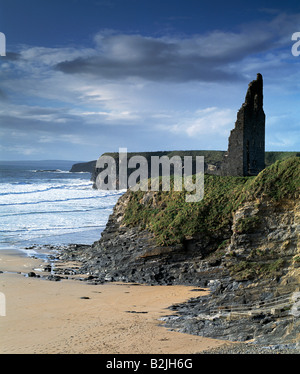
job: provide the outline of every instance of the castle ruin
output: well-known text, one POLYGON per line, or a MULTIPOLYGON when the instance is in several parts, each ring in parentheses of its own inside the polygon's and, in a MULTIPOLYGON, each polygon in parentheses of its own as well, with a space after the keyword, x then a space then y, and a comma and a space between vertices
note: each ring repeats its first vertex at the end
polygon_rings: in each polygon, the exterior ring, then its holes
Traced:
MULTIPOLYGON (((225 153, 222 161, 205 161, 205 173, 208 174, 228 176, 255 176, 265 168, 265 114, 263 108, 263 79, 261 74, 257 74, 257 79, 249 83, 248 89, 246 95, 245 100, 237 114, 237 119, 235 123, 235 127, 231 132, 228 141, 228 149, 225 153)), ((97 176, 105 170, 108 164, 101 161, 103 156, 111 157, 115 168, 116 188, 119 190, 120 154, 115 152, 102 155, 98 160, 94 169, 92 179, 94 183, 94 188, 99 188, 96 184, 97 176)), ((152 164, 151 163, 152 156, 156 156, 160 158, 160 162, 162 162, 162 157, 170 157, 176 155, 176 151, 170 152, 154 152, 128 153, 128 157, 137 156, 142 156, 148 166, 144 176, 145 180, 151 177, 152 164)), ((192 167, 190 171, 194 175, 197 171, 195 159, 197 155, 194 151, 179 151, 180 158, 193 154, 192 167)), ((130 175, 137 167, 130 168, 126 159, 125 174, 130 175)), ((167 174, 174 175, 174 164, 170 163, 170 167, 167 171, 167 174)), ((195 151, 200 155, 204 156, 206 151, 195 151)), ((163 170, 159 168, 159 176, 163 175, 163 170)), ((182 171, 188 173, 183 166, 182 171)), ((206 152, 211 153, 211 151, 206 152)))
POLYGON ((228 142, 228 149, 224 157, 220 170, 220 175, 243 176, 252 176, 256 175, 265 168, 265 114, 263 108, 263 79, 261 74, 257 74, 257 79, 253 81, 249 84, 245 100, 237 114, 237 119, 235 124, 235 128, 231 131, 228 142))

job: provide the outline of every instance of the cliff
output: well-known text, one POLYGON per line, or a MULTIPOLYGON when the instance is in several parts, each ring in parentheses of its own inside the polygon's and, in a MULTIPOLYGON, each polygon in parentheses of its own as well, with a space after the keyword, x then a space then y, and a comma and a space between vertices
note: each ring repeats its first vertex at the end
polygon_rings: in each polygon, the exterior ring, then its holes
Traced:
MULTIPOLYGON (((204 166, 205 172, 209 173, 213 173, 219 168, 222 158, 223 160, 224 151, 209 151, 211 150, 196 151, 190 150, 192 151, 167 151, 145 152, 128 152, 127 155, 128 160, 135 156, 142 156, 146 160, 148 167, 148 178, 152 177, 151 176, 151 169, 152 157, 155 156, 160 158, 166 155, 170 160, 173 156, 177 156, 181 157, 182 161, 184 160, 184 156, 192 156, 192 172, 195 173, 196 167, 196 156, 204 156, 205 160, 204 166)), ((116 168, 117 189, 119 189, 119 172, 120 168, 119 161, 119 153, 114 152, 112 153, 105 153, 101 155, 99 159, 103 156, 109 156, 113 158, 115 162, 116 168)), ((94 188, 97 189, 96 181, 97 177, 105 168, 97 168, 97 163, 91 179, 94 183, 94 188)), ((127 167, 127 174, 128 176, 137 169, 127 167)), ((170 169, 170 174, 172 175, 174 171, 172 163, 170 169)), ((182 164, 184 165, 183 161, 182 164)))
MULTIPOLYGON (((149 177, 150 175, 151 161, 150 163, 151 156, 160 156, 165 155, 171 158, 175 155, 178 155, 183 158, 185 156, 192 156, 194 161, 196 156, 204 156, 205 163, 204 165, 206 174, 217 174, 222 161, 224 157, 225 151, 209 151, 206 150, 202 151, 177 151, 155 152, 127 153, 129 157, 136 155, 141 155, 145 157, 148 162, 149 170, 149 177)), ((95 182, 94 183, 92 187, 97 188, 95 183, 98 174, 100 170, 96 168, 96 164, 97 160, 93 160, 93 161, 78 163, 72 165, 70 172, 89 172, 91 175, 91 181, 95 182)), ((298 152, 265 152, 265 165, 269 166, 278 160, 285 160, 286 158, 298 155, 298 152)), ((117 170, 118 172, 118 161, 119 153, 106 153, 102 155, 109 155, 113 157, 116 161, 117 170)), ((128 169, 128 176, 134 169, 128 169)), ((193 164, 193 170, 195 167, 193 164)))
POLYGON ((80 163, 73 164, 70 170, 70 172, 88 172, 92 174, 94 173, 95 168, 96 164, 96 160, 92 161, 80 163))
POLYGON ((112 280, 153 284, 186 284, 210 288, 211 292, 209 296, 192 299, 187 303, 173 307, 178 313, 165 319, 164 323, 171 328, 189 333, 240 341, 252 339, 263 343, 294 342, 299 339, 300 323, 300 200, 300 158, 292 157, 282 161, 278 161, 264 170, 257 177, 235 177, 206 175, 204 199, 196 203, 185 203, 184 192, 126 192, 117 203, 100 240, 88 248, 77 248, 76 254, 67 252, 62 256, 76 258, 82 262, 81 273, 89 273, 89 279, 98 282, 112 280))

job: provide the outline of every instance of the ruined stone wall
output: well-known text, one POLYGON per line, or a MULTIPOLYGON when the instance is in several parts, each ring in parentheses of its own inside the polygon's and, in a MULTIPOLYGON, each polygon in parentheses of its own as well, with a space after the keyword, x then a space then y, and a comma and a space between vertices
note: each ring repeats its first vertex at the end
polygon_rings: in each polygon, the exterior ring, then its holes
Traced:
POLYGON ((263 108, 263 80, 261 74, 257 74, 257 79, 250 83, 246 94, 245 101, 238 112, 235 127, 231 132, 228 144, 228 150, 224 157, 220 172, 221 175, 244 176, 256 175, 265 168, 265 114, 263 108))

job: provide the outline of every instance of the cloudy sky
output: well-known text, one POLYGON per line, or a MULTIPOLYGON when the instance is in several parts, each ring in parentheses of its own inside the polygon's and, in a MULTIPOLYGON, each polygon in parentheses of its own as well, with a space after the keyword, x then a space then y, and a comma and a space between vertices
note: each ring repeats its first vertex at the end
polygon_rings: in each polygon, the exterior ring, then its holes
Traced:
POLYGON ((229 1, 172 0, 0 0, 0 31, 6 35, 6 57, 0 57, 0 160, 33 160, 46 159, 93 160, 108 151, 118 151, 119 147, 126 147, 128 151, 191 150, 201 149, 227 150, 229 132, 234 126, 237 112, 244 100, 248 84, 260 72, 264 79, 264 107, 266 115, 266 150, 287 151, 300 151, 300 58, 292 55, 292 34, 300 31, 300 2, 276 0, 229 1))

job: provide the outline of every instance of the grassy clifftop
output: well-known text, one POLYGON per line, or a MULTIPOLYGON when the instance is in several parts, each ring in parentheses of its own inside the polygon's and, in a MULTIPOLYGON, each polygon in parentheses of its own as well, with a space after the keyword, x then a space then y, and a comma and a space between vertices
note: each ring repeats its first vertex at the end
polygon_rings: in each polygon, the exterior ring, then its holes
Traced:
POLYGON ((186 238, 196 235, 216 235, 221 231, 230 230, 232 223, 232 215, 243 202, 264 197, 276 201, 286 198, 299 198, 300 186, 300 157, 291 157, 282 161, 277 161, 268 167, 255 177, 227 177, 205 175, 204 200, 194 203, 187 203, 185 199, 186 191, 179 192, 171 190, 170 192, 133 192, 129 191, 130 197, 124 217, 124 224, 131 226, 140 226, 147 229, 154 234, 159 245, 173 245, 181 242, 186 238))
MULTIPOLYGON (((194 157, 199 156, 204 156, 206 164, 217 164, 222 162, 225 151, 209 150, 192 150, 186 151, 180 150, 178 151, 168 151, 146 152, 128 152, 128 158, 138 155, 145 157, 148 160, 150 160, 151 156, 155 155, 160 157, 163 156, 167 156, 170 158, 175 155, 181 156, 181 157, 189 155, 194 157)), ((279 160, 282 161, 286 159, 297 155, 297 152, 286 152, 270 151, 266 151, 265 154, 265 163, 267 167, 279 160)), ((117 160, 118 160, 119 154, 118 152, 113 152, 109 153, 104 153, 104 155, 110 156, 117 160)))

